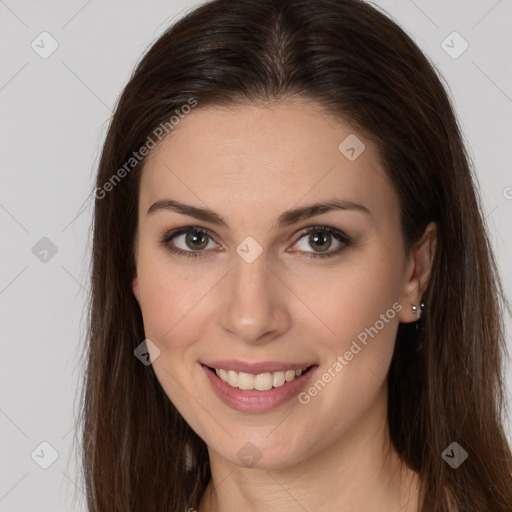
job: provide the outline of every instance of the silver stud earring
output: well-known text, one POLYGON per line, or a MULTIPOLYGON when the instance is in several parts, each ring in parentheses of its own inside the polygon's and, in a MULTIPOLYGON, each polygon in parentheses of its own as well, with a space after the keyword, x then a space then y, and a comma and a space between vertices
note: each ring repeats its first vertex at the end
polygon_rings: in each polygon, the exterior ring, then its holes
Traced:
POLYGON ((422 308, 424 307, 424 303, 421 303, 419 310, 417 306, 413 304, 412 307, 413 313, 417 314, 417 320, 419 320, 421 316, 422 312, 422 308))

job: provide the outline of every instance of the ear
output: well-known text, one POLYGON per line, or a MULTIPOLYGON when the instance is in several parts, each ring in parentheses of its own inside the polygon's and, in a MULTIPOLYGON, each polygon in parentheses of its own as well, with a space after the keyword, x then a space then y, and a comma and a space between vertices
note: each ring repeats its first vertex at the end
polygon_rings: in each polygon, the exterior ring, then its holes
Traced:
POLYGON ((138 262, 138 254, 139 240, 138 242, 139 237, 138 230, 137 230, 134 237, 134 251, 133 255, 135 267, 134 274, 135 274, 132 280, 132 288, 135 298, 140 305, 140 290, 138 278, 137 274, 138 262))
POLYGON ((140 305, 140 294, 138 277, 136 276, 135 276, 132 281, 132 289, 135 297, 137 301, 140 305))
POLYGON ((411 250, 405 268, 399 302, 403 307, 398 316, 400 322, 407 323, 417 321, 420 308, 422 295, 428 284, 432 268, 432 264, 436 250, 437 242, 437 227, 435 223, 431 221, 426 228, 422 237, 414 246, 411 250), (418 309, 416 313, 412 310, 414 304, 418 309))

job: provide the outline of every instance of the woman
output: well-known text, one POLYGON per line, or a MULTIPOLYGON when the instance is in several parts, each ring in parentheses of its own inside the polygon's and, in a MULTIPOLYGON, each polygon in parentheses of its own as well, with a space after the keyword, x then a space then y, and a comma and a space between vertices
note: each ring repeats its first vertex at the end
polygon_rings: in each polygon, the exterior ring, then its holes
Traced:
POLYGON ((412 40, 392 20, 360 0, 214 0, 196 8, 162 35, 141 60, 119 101, 105 143, 97 176, 87 376, 83 404, 83 458, 89 510, 94 511, 347 510, 503 512, 512 510, 512 457, 502 426, 503 387, 501 366, 504 343, 502 307, 506 304, 486 231, 472 171, 450 101, 434 69, 412 40))

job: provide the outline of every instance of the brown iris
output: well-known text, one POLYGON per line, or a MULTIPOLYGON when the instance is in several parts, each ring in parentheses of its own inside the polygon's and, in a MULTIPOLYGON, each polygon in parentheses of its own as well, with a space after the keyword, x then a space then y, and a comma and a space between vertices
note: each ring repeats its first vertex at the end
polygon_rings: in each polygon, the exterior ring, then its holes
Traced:
POLYGON ((307 242, 316 244, 320 243, 322 245, 316 245, 317 249, 321 249, 317 252, 322 252, 328 249, 331 244, 330 235, 323 234, 320 232, 310 234, 307 242))
POLYGON ((208 236, 206 233, 198 232, 190 232, 186 234, 186 239, 185 239, 187 246, 194 250, 201 250, 205 248, 208 244, 208 236))

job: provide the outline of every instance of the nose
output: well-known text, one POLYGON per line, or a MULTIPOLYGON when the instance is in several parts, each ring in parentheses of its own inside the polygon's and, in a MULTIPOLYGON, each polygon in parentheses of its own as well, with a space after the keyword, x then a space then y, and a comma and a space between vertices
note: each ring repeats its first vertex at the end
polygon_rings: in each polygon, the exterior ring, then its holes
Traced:
POLYGON ((222 303, 220 318, 221 327, 226 331, 247 343, 261 345, 269 342, 284 333, 290 326, 290 313, 287 308, 286 286, 276 276, 276 270, 269 267, 265 251, 254 261, 249 263, 237 255, 234 259, 234 270, 227 275, 222 292, 226 298, 222 303))

